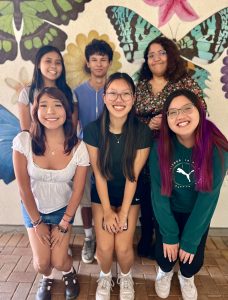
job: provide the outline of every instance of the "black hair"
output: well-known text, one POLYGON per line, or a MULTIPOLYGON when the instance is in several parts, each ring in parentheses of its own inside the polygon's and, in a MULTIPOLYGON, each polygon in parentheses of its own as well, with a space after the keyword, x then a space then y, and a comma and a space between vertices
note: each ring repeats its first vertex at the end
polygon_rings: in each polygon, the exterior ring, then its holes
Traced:
POLYGON ((110 63, 111 60, 112 62, 113 56, 113 51, 111 47, 108 43, 103 40, 94 39, 86 46, 85 51, 85 56, 88 63, 91 55, 97 54, 102 56, 107 55, 110 63))

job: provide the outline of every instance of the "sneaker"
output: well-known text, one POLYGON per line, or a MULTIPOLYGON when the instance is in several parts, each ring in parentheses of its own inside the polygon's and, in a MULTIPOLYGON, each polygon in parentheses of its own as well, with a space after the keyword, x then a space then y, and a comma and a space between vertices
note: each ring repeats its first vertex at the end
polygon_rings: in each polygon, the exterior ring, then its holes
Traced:
POLYGON ((110 290, 111 292, 113 285, 114 287, 114 283, 111 276, 102 276, 97 280, 98 284, 96 291, 96 300, 110 300, 110 290))
POLYGON ((96 243, 94 238, 90 239, 91 238, 85 238, 81 256, 82 256, 82 261, 85 263, 92 263, 94 259, 95 249, 96 243))
POLYGON ((73 272, 71 272, 67 274, 63 275, 63 280, 65 284, 65 292, 66 300, 71 300, 76 299, 77 295, 78 296, 80 289, 78 280, 76 276, 76 272, 74 268, 73 267, 73 272))
POLYGON ((44 278, 43 277, 40 281, 37 293, 36 294, 36 300, 51 300, 51 291, 52 285, 54 281, 54 279, 44 278))
POLYGON ((163 272, 160 267, 159 267, 156 278, 155 283, 155 290, 157 294, 160 298, 166 298, 168 297, 170 292, 171 282, 173 275, 173 270, 172 270, 169 272, 163 272))
POLYGON ((197 300, 197 297, 198 295, 196 287, 194 283, 194 276, 187 278, 182 275, 180 271, 178 272, 178 276, 180 284, 182 296, 183 300, 197 300))
POLYGON ((120 286, 120 295, 119 299, 122 300, 133 300, 134 298, 135 291, 134 290, 134 283, 131 274, 127 275, 118 277, 117 282, 120 286))

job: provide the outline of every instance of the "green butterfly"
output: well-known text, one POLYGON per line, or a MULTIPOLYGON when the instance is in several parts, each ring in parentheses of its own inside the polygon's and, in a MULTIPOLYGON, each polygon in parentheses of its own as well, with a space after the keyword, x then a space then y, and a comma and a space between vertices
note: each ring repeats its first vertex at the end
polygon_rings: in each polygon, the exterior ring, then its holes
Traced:
POLYGON ((67 34, 55 25, 67 25, 70 20, 76 20, 78 16, 78 13, 83 11, 86 2, 90 2, 92 0, 35 0, 31 1, 15 0, 8 1, 0 0, 0 64, 1 64, 8 60, 13 60, 16 58, 18 51, 18 44, 15 35, 14 26, 18 32, 22 29, 20 41, 20 49, 21 55, 24 60, 29 60, 34 61, 36 50, 45 45, 50 44, 59 48, 61 51, 65 49, 65 42, 67 38, 67 34))
MULTIPOLYGON (((211 16, 196 26, 180 40, 177 43, 182 57, 188 61, 188 65, 191 75, 198 83, 203 90, 207 87, 205 82, 209 77, 209 72, 196 64, 210 64, 217 60, 221 55, 228 45, 228 8, 224 8, 211 16)), ((161 31, 143 18, 135 12, 125 7, 119 6, 109 6, 106 10, 108 17, 117 33, 121 48, 123 49, 126 59, 130 62, 134 62, 142 60, 144 51, 150 41, 162 35, 161 31)), ((135 79, 137 79, 138 73, 133 75, 135 79)))

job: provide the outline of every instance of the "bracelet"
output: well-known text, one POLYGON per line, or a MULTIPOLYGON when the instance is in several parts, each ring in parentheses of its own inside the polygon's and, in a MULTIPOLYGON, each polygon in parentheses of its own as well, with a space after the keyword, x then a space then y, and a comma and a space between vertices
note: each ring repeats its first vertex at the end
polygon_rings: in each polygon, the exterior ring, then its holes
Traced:
POLYGON ((20 131, 25 132, 31 133, 30 132, 30 131, 26 129, 20 131))
POLYGON ((65 212, 64 215, 65 215, 71 219, 74 217, 72 216, 71 216, 65 212))
POLYGON ((40 218, 36 221, 32 222, 32 224, 34 228, 41 224, 43 221, 41 215, 40 218))
POLYGON ((57 226, 59 231, 64 234, 66 234, 68 232, 68 228, 65 228, 59 225, 57 226))

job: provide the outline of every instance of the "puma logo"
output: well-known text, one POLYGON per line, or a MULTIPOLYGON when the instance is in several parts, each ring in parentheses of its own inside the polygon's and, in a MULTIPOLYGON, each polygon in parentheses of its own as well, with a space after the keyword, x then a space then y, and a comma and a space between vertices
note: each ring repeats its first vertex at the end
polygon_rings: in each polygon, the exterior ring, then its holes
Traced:
POLYGON ((191 173, 195 172, 194 171, 193 169, 189 174, 184 171, 183 169, 179 168, 178 167, 176 172, 182 174, 186 176, 189 182, 191 182, 190 177, 191 173))

